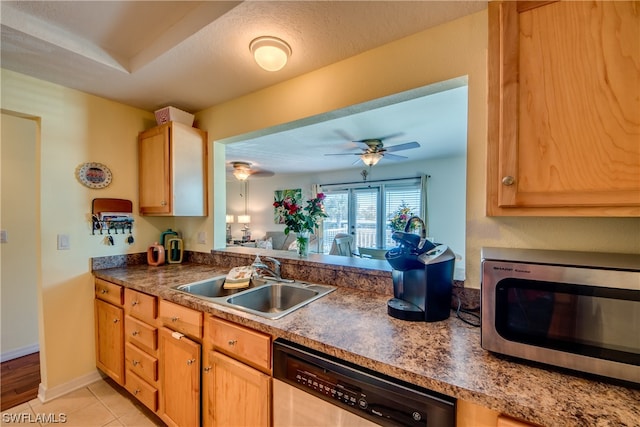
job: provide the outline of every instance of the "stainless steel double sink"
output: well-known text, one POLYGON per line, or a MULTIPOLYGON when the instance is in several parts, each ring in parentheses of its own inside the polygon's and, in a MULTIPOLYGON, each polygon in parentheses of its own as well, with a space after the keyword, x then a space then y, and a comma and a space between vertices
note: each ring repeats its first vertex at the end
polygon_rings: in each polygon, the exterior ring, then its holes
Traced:
POLYGON ((313 284, 297 281, 289 283, 259 279, 252 279, 248 288, 240 289, 224 289, 225 276, 219 276, 188 284, 176 286, 172 289, 226 306, 234 308, 271 319, 278 319, 335 290, 336 286, 313 284))

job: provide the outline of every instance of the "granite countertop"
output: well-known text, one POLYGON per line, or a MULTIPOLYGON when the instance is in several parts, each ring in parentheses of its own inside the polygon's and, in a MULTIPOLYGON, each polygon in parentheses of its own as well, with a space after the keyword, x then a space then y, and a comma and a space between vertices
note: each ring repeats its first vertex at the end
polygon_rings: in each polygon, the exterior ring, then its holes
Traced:
POLYGON ((390 296, 343 287, 278 320, 272 320, 249 314, 173 290, 170 287, 209 278, 227 272, 211 265, 197 264, 174 264, 161 267, 143 265, 95 270, 94 276, 169 300, 303 345, 425 388, 474 403, 532 423, 549 426, 640 426, 640 390, 588 379, 551 369, 520 363, 494 355, 480 347, 480 329, 466 324, 453 315, 445 321, 429 323, 401 321, 386 314, 386 303, 390 296))

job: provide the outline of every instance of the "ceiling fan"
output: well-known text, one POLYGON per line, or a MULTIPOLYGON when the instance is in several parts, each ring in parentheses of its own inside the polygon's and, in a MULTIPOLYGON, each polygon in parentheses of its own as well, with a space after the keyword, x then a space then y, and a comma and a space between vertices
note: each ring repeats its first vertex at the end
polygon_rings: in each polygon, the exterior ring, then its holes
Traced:
POLYGON ((360 144, 362 144, 367 147, 362 147, 360 152, 332 153, 324 155, 355 155, 359 156, 363 163, 368 166, 372 166, 376 164, 384 157, 391 160, 395 160, 406 159, 407 157, 390 153, 420 147, 419 143, 415 141, 400 144, 388 147, 384 147, 383 140, 401 135, 401 133, 397 133, 382 137, 351 141, 360 144))
POLYGON ((240 181, 245 181, 250 177, 254 177, 258 178, 263 177, 269 177, 274 175, 274 172, 255 168, 252 168, 252 163, 244 161, 233 161, 228 163, 232 167, 231 171, 234 177, 240 181))

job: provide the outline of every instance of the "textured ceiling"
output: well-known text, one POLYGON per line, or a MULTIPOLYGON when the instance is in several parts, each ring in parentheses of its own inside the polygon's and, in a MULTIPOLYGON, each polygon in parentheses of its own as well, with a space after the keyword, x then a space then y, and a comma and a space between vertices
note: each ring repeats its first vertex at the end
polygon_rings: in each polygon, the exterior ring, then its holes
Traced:
MULTIPOLYGON (((195 112, 292 78, 431 27, 486 8, 486 1, 192 1, 4 1, 0 2, 1 43, 1 64, 4 68, 150 111, 169 105, 195 112), (256 65, 249 52, 249 41, 261 35, 279 36, 291 45, 293 53, 286 67, 277 73, 266 72, 256 65)), ((300 131, 301 135, 287 140, 304 141, 314 147, 321 146, 313 140, 329 142, 332 137, 344 146, 344 135, 360 139, 405 131, 404 137, 388 144, 410 140, 427 141, 429 135, 443 134, 432 127, 426 130, 413 129, 402 117, 412 114, 399 108, 385 112, 384 120, 359 118, 360 124, 352 126, 348 120, 300 131)), ((274 151, 253 151, 253 159, 243 159, 260 163, 274 151)), ((322 152, 332 152, 342 148, 324 144, 322 152)), ((350 156, 336 156, 331 160, 340 163, 350 156)), ((294 150, 305 145, 299 142, 285 148, 294 150)), ((282 166, 271 163, 265 166, 273 168, 282 166)))

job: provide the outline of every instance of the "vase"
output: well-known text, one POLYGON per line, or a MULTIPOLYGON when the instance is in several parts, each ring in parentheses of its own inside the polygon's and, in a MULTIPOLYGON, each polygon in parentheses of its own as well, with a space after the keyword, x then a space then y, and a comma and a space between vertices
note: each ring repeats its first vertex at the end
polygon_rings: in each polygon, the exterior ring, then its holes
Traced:
POLYGON ((297 245, 297 252, 299 257, 307 257, 309 253, 309 249, 310 231, 302 231, 297 233, 296 237, 297 245))

